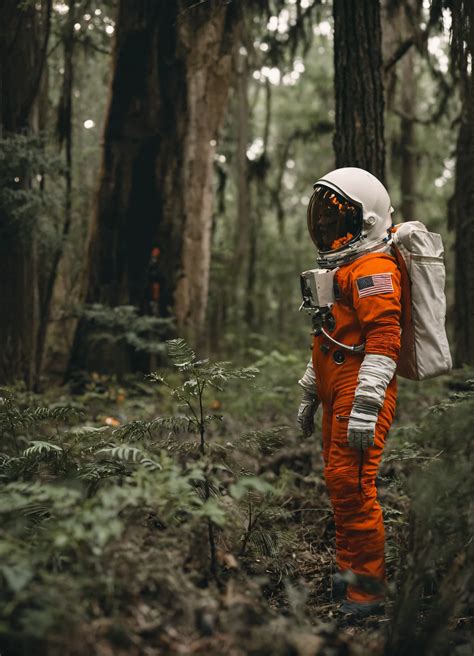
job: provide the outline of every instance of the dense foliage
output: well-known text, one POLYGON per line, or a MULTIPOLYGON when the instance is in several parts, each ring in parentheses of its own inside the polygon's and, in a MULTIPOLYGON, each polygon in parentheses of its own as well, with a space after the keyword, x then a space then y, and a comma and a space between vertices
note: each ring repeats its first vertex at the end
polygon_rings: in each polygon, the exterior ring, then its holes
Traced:
MULTIPOLYGON (((61 398, 42 406, 29 392, 2 390, 0 425, 3 443, 0 470, 2 528, 0 532, 2 563, 0 642, 5 654, 55 653, 102 654, 109 648, 137 653, 146 643, 151 653, 174 653, 192 646, 196 653, 274 654, 305 653, 303 643, 342 653, 358 653, 358 639, 370 653, 381 653, 387 625, 371 625, 378 632, 367 643, 363 633, 351 646, 334 621, 329 584, 334 535, 327 521, 330 512, 322 477, 319 438, 304 443, 293 428, 286 426, 281 400, 295 394, 287 373, 297 369, 298 359, 276 353, 259 359, 260 376, 256 368, 237 369, 228 363, 201 360, 180 340, 170 341, 168 351, 175 372, 165 370, 152 374, 147 382, 131 381, 120 387, 110 379, 92 379, 72 405, 61 398), (254 421, 260 429, 248 431, 254 421)), ((473 391, 459 379, 456 385, 464 390, 429 408, 443 388, 439 385, 425 387, 424 398, 410 385, 401 391, 405 409, 411 414, 423 404, 427 413, 421 425, 396 429, 382 469, 379 487, 388 529, 389 567, 399 589, 390 593, 394 600, 386 653, 413 654, 462 653, 467 640, 462 619, 455 633, 449 634, 451 618, 469 616, 472 551, 471 470, 464 439, 472 415, 473 391)))

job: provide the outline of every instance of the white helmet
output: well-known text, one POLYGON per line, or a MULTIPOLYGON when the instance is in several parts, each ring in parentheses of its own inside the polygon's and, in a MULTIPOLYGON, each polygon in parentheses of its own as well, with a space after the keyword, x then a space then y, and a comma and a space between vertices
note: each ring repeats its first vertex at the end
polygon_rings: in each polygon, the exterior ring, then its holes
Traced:
POLYGON ((312 239, 318 250, 318 265, 327 268, 332 268, 352 261, 364 254, 386 248, 391 238, 390 229, 392 225, 391 214, 393 210, 387 190, 377 178, 367 171, 353 167, 345 167, 333 171, 322 177, 313 185, 314 191, 308 207, 308 228, 312 239))

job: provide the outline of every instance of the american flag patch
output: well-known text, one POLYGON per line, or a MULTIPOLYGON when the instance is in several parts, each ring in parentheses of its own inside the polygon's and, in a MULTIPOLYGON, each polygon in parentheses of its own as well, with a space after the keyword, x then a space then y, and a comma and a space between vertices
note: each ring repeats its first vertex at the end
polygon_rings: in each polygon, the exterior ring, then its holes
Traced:
POLYGON ((393 292, 392 275, 391 273, 382 273, 378 274, 375 274, 357 279, 356 282, 358 290, 359 298, 373 295, 393 292))

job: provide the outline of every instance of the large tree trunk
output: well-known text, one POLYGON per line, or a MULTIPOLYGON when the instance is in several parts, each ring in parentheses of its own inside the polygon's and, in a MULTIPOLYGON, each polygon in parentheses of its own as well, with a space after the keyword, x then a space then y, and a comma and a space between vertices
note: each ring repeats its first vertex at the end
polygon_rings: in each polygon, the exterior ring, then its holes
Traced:
POLYGON ((455 360, 456 367, 465 364, 474 365, 474 268, 472 259, 474 251, 474 94, 474 78, 471 72, 464 96, 462 114, 456 152, 455 185, 455 191, 450 203, 450 224, 455 230, 455 324, 454 328, 455 360))
MULTIPOLYGON (((64 71, 62 79, 62 87, 58 107, 58 113, 56 131, 60 150, 64 144, 65 156, 65 192, 64 219, 59 236, 59 243, 53 251, 49 268, 45 273, 45 279, 40 289, 40 303, 41 317, 38 338, 37 368, 39 372, 50 367, 47 373, 55 373, 66 368, 65 358, 58 348, 58 344, 71 338, 71 331, 65 330, 64 324, 59 327, 52 322, 52 312, 54 304, 55 289, 62 286, 59 277, 60 266, 66 242, 70 232, 72 221, 73 143, 73 91, 75 67, 74 57, 75 49, 75 34, 74 25, 76 21, 76 15, 75 0, 68 0, 69 9, 62 36, 64 57, 64 71), (48 363, 48 351, 54 351, 54 357, 50 357, 48 363)), ((66 352, 69 356, 69 347, 66 352)))
POLYGON ((383 112, 384 106, 382 74, 381 34, 379 2, 355 2, 351 0, 334 0, 334 56, 335 70, 336 126, 334 141, 334 147, 337 167, 356 166, 367 170, 385 182, 385 153, 383 112))
MULTIPOLYGON (((38 279, 34 217, 24 217, 19 221, 11 207, 0 206, 0 258, 2 265, 2 274, 0 278, 0 342, 2 349, 0 360, 0 383, 7 383, 18 378, 23 379, 30 388, 35 384, 37 375, 37 346, 39 314, 38 279)), ((31 135, 38 131, 39 114, 38 93, 40 88, 49 30, 51 2, 43 2, 40 6, 33 3, 20 3, 15 0, 6 0, 2 5, 0 16, 0 137, 6 139, 21 135, 31 135)), ((30 172, 25 169, 12 172, 12 190, 29 190, 31 186, 30 172)))
POLYGON ((160 315, 175 314, 180 330, 196 338, 203 324, 207 303, 213 192, 213 158, 216 135, 225 109, 230 80, 232 54, 240 12, 237 4, 214 0, 199 4, 190 0, 121 1, 118 14, 111 98, 105 130, 103 160, 96 214, 91 227, 86 297, 88 301, 116 305, 123 304, 142 305, 147 282, 147 265, 153 244, 159 245, 162 276, 160 302, 160 315))
POLYGON ((450 227, 455 229, 455 316, 454 329, 455 355, 454 359, 457 366, 465 364, 474 365, 474 267, 472 257, 474 250, 474 77, 472 69, 472 60, 474 56, 474 4, 462 0, 453 0, 450 7, 452 20, 451 37, 451 67, 459 85, 462 103, 461 119, 456 152, 455 185, 454 194, 450 201, 449 208, 450 227))

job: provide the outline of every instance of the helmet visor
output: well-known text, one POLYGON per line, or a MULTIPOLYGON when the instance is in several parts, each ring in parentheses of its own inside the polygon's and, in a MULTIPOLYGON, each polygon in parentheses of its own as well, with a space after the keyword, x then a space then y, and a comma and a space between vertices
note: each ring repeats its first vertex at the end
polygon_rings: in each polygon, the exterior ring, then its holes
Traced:
POLYGON ((327 252, 339 249, 360 235, 362 227, 362 212, 361 208, 328 187, 316 186, 309 203, 307 215, 308 228, 311 237, 319 252, 327 252))

